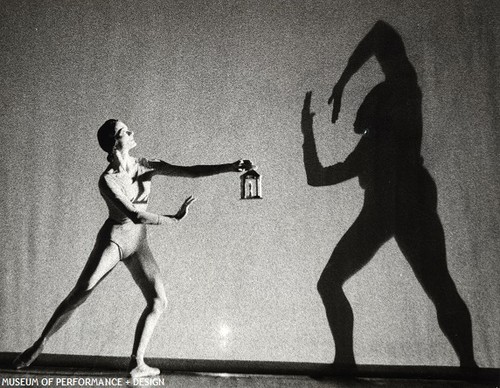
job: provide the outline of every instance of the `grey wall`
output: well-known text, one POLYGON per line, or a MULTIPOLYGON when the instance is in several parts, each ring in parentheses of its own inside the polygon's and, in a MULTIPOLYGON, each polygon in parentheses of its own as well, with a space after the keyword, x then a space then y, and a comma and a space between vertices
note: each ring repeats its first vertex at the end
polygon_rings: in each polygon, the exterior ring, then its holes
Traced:
MULTIPOLYGON (((19 351, 31 344, 78 276, 107 212, 97 189, 97 178, 107 163, 96 141, 95 130, 108 118, 122 118, 136 133, 136 155, 161 158, 175 164, 221 163, 247 157, 256 162, 263 177, 264 200, 240 201, 238 174, 198 179, 156 179, 150 210, 160 212, 174 211, 189 193, 198 198, 186 220, 176 226, 150 227, 150 244, 163 273, 170 303, 147 353, 154 357, 325 362, 333 361, 334 346, 315 284, 334 247, 360 211, 363 193, 355 180, 336 186, 315 189, 306 185, 301 149, 300 116, 305 91, 312 90, 316 133, 321 161, 327 165, 344 159, 360 138, 351 131, 354 115, 365 94, 382 78, 376 61, 369 61, 346 88, 341 120, 333 127, 329 122, 328 95, 354 47, 377 19, 385 19, 401 33, 422 87, 424 120, 423 157, 438 186, 440 215, 446 232, 449 270, 472 315, 476 357, 482 367, 500 367, 499 302, 499 102, 498 62, 499 4, 491 1, 207 1, 59 0, 43 1, 3 0, 0 4, 1 54, 0 71, 1 184, 0 269, 0 351, 19 351)), ((435 311, 393 240, 345 287, 355 312, 355 351, 359 364, 457 365, 456 355, 437 325, 435 311)), ((127 356, 130 352, 134 327, 145 302, 123 266, 119 266, 47 347, 46 352, 127 356)))

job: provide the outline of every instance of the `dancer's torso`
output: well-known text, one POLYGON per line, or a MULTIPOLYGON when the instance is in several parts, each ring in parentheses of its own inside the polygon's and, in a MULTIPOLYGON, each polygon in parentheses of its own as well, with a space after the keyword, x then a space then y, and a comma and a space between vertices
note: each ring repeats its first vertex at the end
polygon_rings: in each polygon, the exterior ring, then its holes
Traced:
POLYGON ((147 244, 146 225, 134 223, 116 204, 116 198, 111 198, 109 194, 109 190, 104 190, 104 187, 113 187, 112 195, 118 196, 123 195, 122 201, 129 201, 132 206, 139 211, 146 211, 148 204, 149 196, 151 188, 151 179, 154 173, 154 169, 149 164, 147 160, 140 157, 137 161, 137 172, 132 176, 125 172, 115 172, 109 169, 102 174, 99 181, 99 187, 102 195, 107 205, 109 214, 107 219, 99 233, 99 239, 111 241, 118 245, 124 258, 131 255, 140 248, 143 244, 147 244))
POLYGON ((356 148, 349 157, 357 166, 359 182, 365 190, 365 205, 376 204, 386 209, 421 205, 429 208, 435 206, 436 192, 433 180, 423 165, 421 154, 422 121, 421 104, 421 93, 417 84, 413 82, 404 82, 384 82, 378 85, 368 94, 357 113, 356 126, 367 129, 367 133, 361 139, 356 148))

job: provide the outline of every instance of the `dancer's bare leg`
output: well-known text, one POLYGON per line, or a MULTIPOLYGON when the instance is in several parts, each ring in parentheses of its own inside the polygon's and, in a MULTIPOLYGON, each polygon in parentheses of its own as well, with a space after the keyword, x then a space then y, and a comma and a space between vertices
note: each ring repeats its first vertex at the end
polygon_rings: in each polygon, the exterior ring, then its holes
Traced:
POLYGON ((159 267, 154 259, 150 250, 146 243, 140 250, 125 261, 126 266, 130 271, 135 281, 140 288, 146 300, 147 304, 138 322, 135 334, 134 343, 129 368, 130 377, 137 377, 154 376, 160 373, 159 369, 150 367, 145 363, 144 358, 145 352, 154 330, 159 319, 166 307, 167 301, 159 267))
POLYGON ((120 259, 120 253, 117 245, 110 243, 109 245, 103 246, 96 246, 92 252, 74 288, 56 309, 39 338, 33 345, 21 354, 14 360, 13 364, 16 369, 24 368, 30 365, 39 355, 42 351, 44 346, 49 338, 55 333, 67 322, 74 312, 88 297, 94 288, 116 265, 120 259))

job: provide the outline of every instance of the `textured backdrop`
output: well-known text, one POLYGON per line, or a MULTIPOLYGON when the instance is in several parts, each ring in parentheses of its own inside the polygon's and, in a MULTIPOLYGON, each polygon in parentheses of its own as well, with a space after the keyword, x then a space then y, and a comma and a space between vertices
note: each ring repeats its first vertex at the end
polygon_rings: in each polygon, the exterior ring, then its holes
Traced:
MULTIPOLYGON (((186 220, 174 226, 150 227, 150 244, 163 273, 170 304, 154 335, 147 355, 158 357, 241 360, 331 362, 335 351, 316 284, 333 248, 361 210, 363 193, 355 180, 333 187, 311 188, 306 183, 301 147, 300 116, 305 91, 312 90, 316 137, 322 162, 327 165, 345 158, 360 138, 352 132, 353 117, 363 97, 382 77, 378 64, 372 59, 347 85, 340 122, 329 125, 330 108, 325 103, 352 50, 377 19, 383 19, 400 31, 423 92, 423 158, 439 189, 439 211, 446 233, 449 270, 472 315, 476 358, 481 367, 500 367, 499 234, 499 37, 500 3, 491 1, 346 1, 318 0, 276 1, 52 0, 48 1, 2 0, 0 4, 0 149, 1 155, 0 296, 0 351, 21 351, 36 339, 55 307, 72 287, 83 266, 107 211, 97 189, 97 179, 107 162, 96 141, 96 130, 107 118, 121 118, 136 134, 136 155, 161 158, 175 164, 223 163, 250 157, 263 177, 263 200, 239 201, 239 178, 236 173, 198 179, 156 178, 150 210, 172 213, 189 193, 198 198, 186 220)), ((345 286, 355 314, 355 354, 360 364, 423 365, 457 365, 456 355, 437 325, 435 311, 393 240, 345 286)), ((145 302, 124 266, 118 266, 46 348, 49 353, 129 356, 134 327, 145 302)))

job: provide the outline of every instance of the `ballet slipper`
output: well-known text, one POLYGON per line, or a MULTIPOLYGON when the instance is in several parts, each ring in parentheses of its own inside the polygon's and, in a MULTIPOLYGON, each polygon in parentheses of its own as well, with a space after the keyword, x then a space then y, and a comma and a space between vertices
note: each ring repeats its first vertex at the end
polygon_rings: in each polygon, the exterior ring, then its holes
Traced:
POLYGON ((43 342, 36 342, 32 346, 16 357, 13 362, 13 367, 18 370, 25 368, 29 366, 33 363, 43 350, 44 344, 43 342))
POLYGON ((130 370, 129 373, 130 377, 135 378, 158 376, 160 374, 160 370, 157 368, 151 367, 144 363, 143 363, 130 370))

